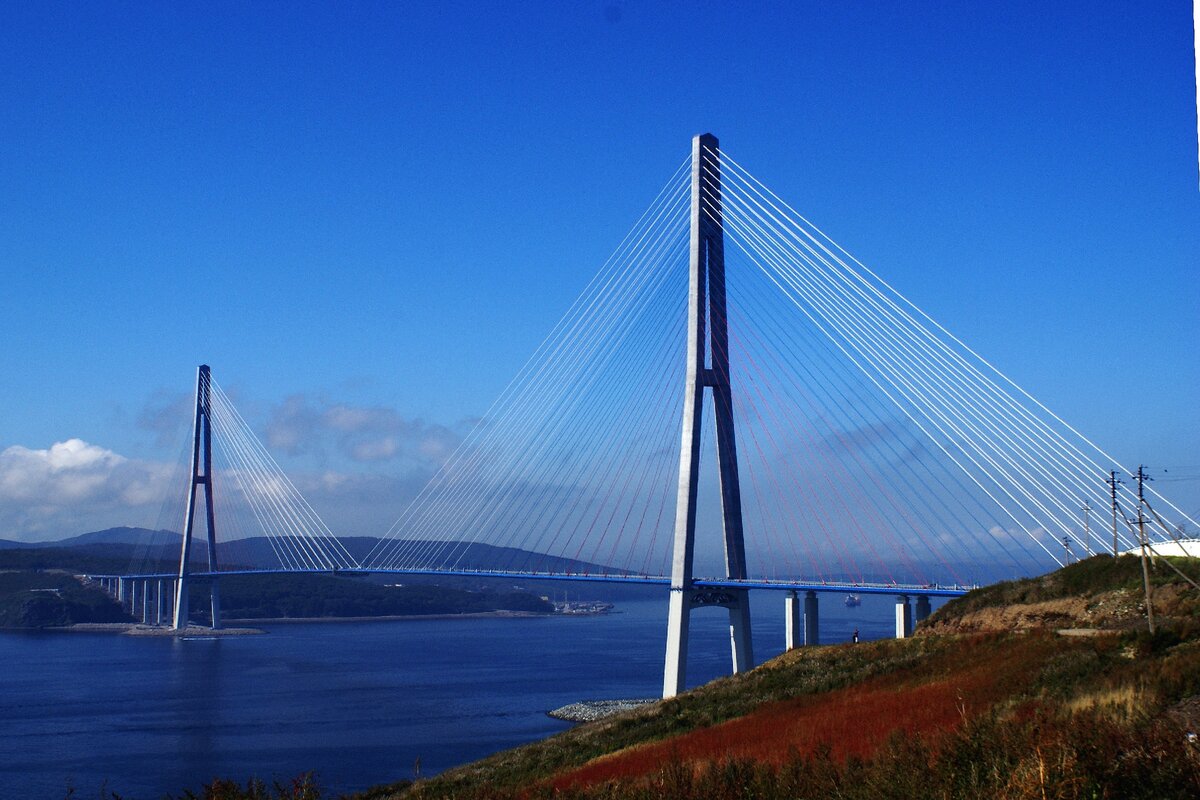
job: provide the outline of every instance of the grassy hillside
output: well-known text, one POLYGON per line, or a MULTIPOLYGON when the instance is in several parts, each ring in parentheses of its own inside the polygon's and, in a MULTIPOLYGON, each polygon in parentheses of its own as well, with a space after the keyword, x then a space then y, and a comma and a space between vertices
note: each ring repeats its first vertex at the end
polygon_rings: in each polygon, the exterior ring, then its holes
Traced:
POLYGON ((929 628, 949 630, 975 613, 1071 599, 1082 615, 1054 617, 1040 627, 1028 622, 1021 630, 957 633, 792 651, 747 674, 723 679, 670 701, 574 730, 417 783, 378 788, 368 798, 815 798, 1179 798, 1200 796, 1200 752, 1186 734, 1200 729, 1200 643, 1196 623, 1198 594, 1162 566, 1155 572, 1156 602, 1162 603, 1160 632, 1152 638, 1139 626, 1140 566, 1136 559, 1097 558, 1041 578, 987 587, 942 608, 929 628), (1058 634, 1058 623, 1077 629, 1082 619, 1112 629, 1085 636, 1058 634))
MULTIPOLYGON (((960 633, 973 631, 1036 628, 1096 628, 1110 630, 1131 630, 1145 625, 1145 599, 1140 558, 1131 555, 1119 557, 1095 556, 1043 576, 994 584, 950 601, 933 615, 924 627, 926 633, 960 633)), ((1162 559, 1151 569, 1152 603, 1156 618, 1165 626, 1190 636, 1200 619, 1200 592, 1186 583, 1166 562, 1200 583, 1200 566, 1195 558, 1162 559)))

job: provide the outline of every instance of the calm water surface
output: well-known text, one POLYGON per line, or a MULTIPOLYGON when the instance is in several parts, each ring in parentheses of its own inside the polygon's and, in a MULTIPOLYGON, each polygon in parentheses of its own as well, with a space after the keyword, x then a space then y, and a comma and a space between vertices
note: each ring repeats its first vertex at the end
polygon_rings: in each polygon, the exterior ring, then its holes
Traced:
MULTIPOLYGON (((323 787, 336 794, 412 776, 416 758, 426 775, 569 728, 545 715, 548 710, 583 699, 655 697, 661 690, 666 601, 619 602, 616 613, 604 616, 271 625, 267 635, 200 640, 57 633, 0 633, 3 693, 0 699, 0 798, 64 798, 73 786, 76 798, 93 798, 105 787, 130 800, 146 800, 197 788, 214 777, 284 779, 312 770, 323 787)), ((839 596, 827 595, 821 604, 823 642, 846 641, 855 626, 865 639, 891 635, 893 599, 864 597, 862 608, 844 609, 839 596)), ((689 685, 697 685, 728 672, 728 636, 724 613, 715 609, 693 613, 689 685)), ((760 661, 780 653, 783 643, 783 594, 759 591, 753 595, 755 652, 760 661)))

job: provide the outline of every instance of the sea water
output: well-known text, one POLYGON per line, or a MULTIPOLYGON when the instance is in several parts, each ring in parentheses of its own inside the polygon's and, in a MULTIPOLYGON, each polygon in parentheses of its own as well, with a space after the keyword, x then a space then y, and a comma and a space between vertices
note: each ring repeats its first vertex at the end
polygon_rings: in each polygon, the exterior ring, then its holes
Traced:
MULTIPOLYGON (((548 710, 585 699, 649 698, 661 694, 667 600, 663 599, 621 601, 608 615, 268 624, 266 635, 187 639, 83 633, 0 633, 0 798, 93 798, 114 791, 127 800, 151 800, 198 789, 214 778, 282 780, 311 771, 329 795, 435 772, 562 731, 571 725, 546 716, 548 710)), ((893 598, 864 596, 862 606, 848 610, 839 595, 822 595, 822 642, 846 642, 856 627, 863 639, 891 635, 894 627, 893 598)), ((699 609, 692 616, 688 685, 695 686, 729 672, 728 615, 718 609, 699 609)), ((754 647, 758 661, 781 653, 784 643, 783 593, 755 592, 752 596, 754 647)))

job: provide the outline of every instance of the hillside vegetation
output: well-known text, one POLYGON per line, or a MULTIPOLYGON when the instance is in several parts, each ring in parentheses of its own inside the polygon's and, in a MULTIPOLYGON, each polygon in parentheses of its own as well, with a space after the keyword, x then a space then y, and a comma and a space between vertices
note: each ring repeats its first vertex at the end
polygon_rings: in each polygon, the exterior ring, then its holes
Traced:
POLYGON ((1097 557, 1044 577, 990 586, 946 605, 930 622, 926 632, 915 638, 793 650, 747 674, 726 678, 663 703, 573 730, 416 783, 380 787, 362 798, 865 798, 1191 798, 1200 796, 1200 752, 1188 736, 1200 723, 1200 642, 1196 622, 1197 593, 1160 565, 1155 572, 1155 599, 1162 602, 1159 632, 1152 638, 1143 627, 1138 560, 1097 557), (985 630, 979 615, 1007 608, 1068 600, 1079 604, 1075 612, 1027 617, 1019 630, 985 630), (1094 635, 1060 635, 1062 627, 1103 629, 1094 635))
MULTIPOLYGON (((529 613, 553 613, 553 606, 536 595, 519 591, 496 591, 478 592, 428 585, 385 586, 360 579, 321 575, 282 575, 231 576, 222 577, 220 586, 223 615, 230 619, 349 617, 457 614, 502 611, 529 613)), ((207 597, 205 592, 199 603, 192 601, 194 615, 204 614, 207 597)))
POLYGON ((46 572, 19 571, 15 572, 0 572, 0 628, 36 628, 64 626, 79 623, 127 622, 132 620, 111 597, 97 587, 84 586, 72 574, 50 571, 46 572))
MULTIPOLYGON (((1141 562, 1139 557, 1125 556, 1115 559, 1105 556, 1096 556, 1043 576, 999 583, 973 591, 946 604, 922 626, 922 633, 960 633, 976 631, 1003 631, 1033 628, 1079 628, 1113 630, 1132 630, 1146 625, 1145 602, 1141 562)), ((1151 569, 1152 604, 1155 614, 1164 624, 1189 636, 1200 621, 1200 593, 1163 562, 1151 569)), ((1194 558, 1157 559, 1169 563, 1200 583, 1200 566, 1194 558)))

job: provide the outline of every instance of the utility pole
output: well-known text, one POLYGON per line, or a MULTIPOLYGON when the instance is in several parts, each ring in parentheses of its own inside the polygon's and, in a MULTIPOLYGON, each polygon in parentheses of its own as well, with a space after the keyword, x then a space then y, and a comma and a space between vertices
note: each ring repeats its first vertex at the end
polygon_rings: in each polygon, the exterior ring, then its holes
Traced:
POLYGON ((1143 464, 1139 466, 1137 474, 1138 512, 1137 522, 1138 526, 1144 589, 1149 633, 1154 634, 1155 630, 1151 600, 1151 592, 1147 554, 1147 540, 1145 531, 1144 498, 1144 482, 1151 479, 1146 476, 1143 464))
POLYGON ((1091 510, 1089 502, 1085 500, 1082 510, 1084 515, 1084 536, 1083 538, 1087 555, 1090 558, 1092 554, 1090 543, 1090 514, 1091 510))
POLYGON ((1063 536, 1063 542, 1065 553, 1065 565, 1069 565, 1072 563, 1071 559, 1071 555, 1070 540, 1069 536, 1063 536))
POLYGON ((1113 549, 1113 557, 1117 558, 1119 554, 1118 529, 1118 518, 1117 485, 1122 482, 1116 477, 1117 473, 1115 470, 1110 470, 1110 475, 1107 482, 1110 488, 1112 519, 1113 549))

